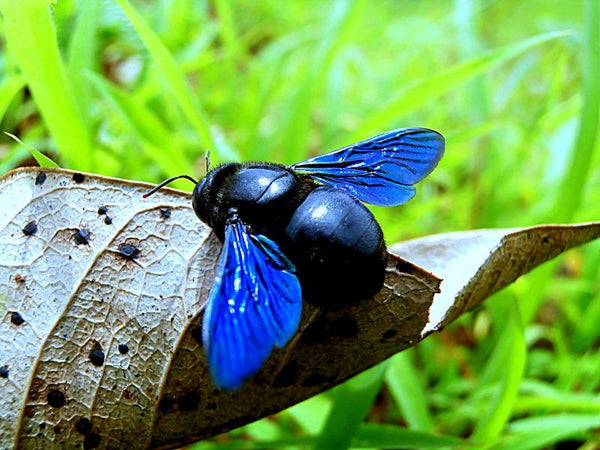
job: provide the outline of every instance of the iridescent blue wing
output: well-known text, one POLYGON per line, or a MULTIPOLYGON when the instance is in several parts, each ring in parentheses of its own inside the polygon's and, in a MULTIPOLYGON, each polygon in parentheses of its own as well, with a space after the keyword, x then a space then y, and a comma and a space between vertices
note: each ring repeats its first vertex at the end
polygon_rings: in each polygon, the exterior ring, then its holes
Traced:
POLYGON ((317 181, 345 191, 361 201, 378 206, 395 206, 410 200, 415 194, 414 184, 420 181, 434 169, 444 154, 445 140, 440 134, 432 130, 421 128, 411 128, 389 131, 329 153, 311 158, 305 161, 290 166, 291 169, 304 173, 317 181))
POLYGON ((258 371, 275 346, 283 347, 297 330, 302 308, 301 288, 293 265, 280 250, 276 243, 264 236, 250 234, 242 222, 235 220, 226 225, 224 245, 218 265, 215 283, 209 295, 203 318, 203 342, 211 374, 215 384, 228 390, 235 390, 249 377, 258 371))

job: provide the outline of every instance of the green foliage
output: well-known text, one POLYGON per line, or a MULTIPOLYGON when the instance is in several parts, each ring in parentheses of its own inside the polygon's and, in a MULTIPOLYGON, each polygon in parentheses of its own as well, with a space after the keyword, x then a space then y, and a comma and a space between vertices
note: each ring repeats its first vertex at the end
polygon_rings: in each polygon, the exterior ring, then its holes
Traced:
POLYGON ((368 413, 369 409, 381 387, 385 370, 387 363, 382 363, 364 372, 333 390, 333 406, 328 418, 315 446, 315 450, 330 450, 345 449, 349 447, 360 424, 368 413))
POLYGON ((55 26, 50 13, 50 4, 45 0, 24 0, 16 3, 7 0, 0 3, 0 10, 4 18, 4 31, 10 55, 19 67, 38 108, 65 162, 71 167, 86 170, 91 170, 91 152, 89 135, 76 102, 73 86, 68 77, 59 52, 55 26))
POLYGON ((415 366, 412 356, 415 353, 411 350, 407 350, 393 358, 386 372, 385 379, 387 386, 394 401, 407 424, 410 428, 428 432, 432 432, 435 426, 428 407, 426 395, 424 391, 424 387, 419 378, 418 370, 415 366))
MULTIPOLYGON (((504 0, 409 1, 308 1, 140 0, 0 0, 2 48, 0 55, 0 116, 3 128, 65 167, 132 179, 155 181, 181 173, 203 175, 205 149, 210 149, 216 160, 269 160, 290 163, 397 126, 429 126, 447 136, 447 153, 439 168, 419 186, 417 198, 401 208, 374 209, 389 242, 432 233, 480 227, 511 227, 545 222, 597 220, 600 216, 600 155, 597 150, 600 95, 600 45, 598 0, 559 2, 504 0)), ((599 425, 600 354, 600 245, 595 243, 540 268, 490 299, 483 307, 407 352, 332 391, 218 439, 225 448, 348 448, 539 448, 567 440, 585 441, 588 449, 600 445, 599 425)), ((1 134, 0 172, 27 163, 28 150, 1 134)), ((215 448, 214 441, 205 441, 196 448, 215 448)))

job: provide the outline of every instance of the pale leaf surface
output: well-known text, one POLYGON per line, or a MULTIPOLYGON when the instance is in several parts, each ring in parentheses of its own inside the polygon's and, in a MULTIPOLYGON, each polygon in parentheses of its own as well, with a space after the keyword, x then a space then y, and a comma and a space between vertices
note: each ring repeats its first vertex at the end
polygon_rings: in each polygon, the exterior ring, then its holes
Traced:
POLYGON ((429 322, 423 331, 424 335, 441 328, 480 303, 486 298, 514 281, 540 264, 553 258, 566 250, 590 241, 600 236, 600 222, 592 222, 583 224, 565 225, 541 225, 524 228, 502 229, 485 229, 432 235, 395 244, 389 249, 396 254, 411 261, 442 279, 440 290, 435 296, 430 312, 429 322))

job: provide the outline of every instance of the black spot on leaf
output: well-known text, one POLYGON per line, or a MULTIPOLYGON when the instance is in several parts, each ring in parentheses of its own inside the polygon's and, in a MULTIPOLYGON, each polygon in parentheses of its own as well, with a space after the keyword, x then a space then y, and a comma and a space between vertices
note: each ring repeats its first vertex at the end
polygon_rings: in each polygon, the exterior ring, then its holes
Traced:
POLYGON ((389 339, 397 335, 397 330, 391 329, 389 329, 384 332, 383 337, 385 339, 389 339))
POLYGON ((93 365, 100 367, 104 364, 105 356, 105 355, 99 343, 95 343, 89 355, 89 359, 93 365))
POLYGON ((323 341, 328 337, 327 330, 327 321, 322 316, 319 317, 305 329, 304 333, 302 334, 301 341, 305 343, 318 343, 323 341))
POLYGON ((160 211, 160 217, 161 219, 166 220, 170 218, 172 213, 171 209, 167 208, 161 208, 160 211))
POLYGON ((38 229, 36 221, 30 221, 30 222, 26 224, 22 231, 25 236, 29 236, 33 235, 37 233, 38 229))
POLYGON ((201 346, 203 345, 202 336, 202 328, 199 324, 198 326, 194 326, 191 330, 191 335, 194 340, 195 341, 201 346))
POLYGON ((75 427, 77 431, 78 432, 83 435, 86 435, 90 433, 92 429, 92 426, 90 420, 84 417, 79 419, 76 424, 75 427))
POLYGON ((84 446, 83 444, 84 449, 92 449, 96 448, 100 446, 101 438, 97 433, 91 433, 87 435, 86 435, 84 439, 84 446))
POLYGON ((119 344, 118 349, 118 351, 122 354, 127 354, 129 351, 129 349, 127 345, 125 344, 119 344))
POLYGON ((107 206, 102 206, 100 207, 99 207, 97 212, 99 216, 100 215, 104 215, 107 214, 108 209, 107 206))
POLYGON ((158 407, 160 412, 164 414, 170 412, 173 408, 175 403, 173 399, 169 397, 163 397, 159 402, 159 403, 158 407))
POLYGON ((127 399, 129 400, 133 399, 134 395, 132 392, 127 389, 124 389, 122 392, 122 396, 127 399))
POLYGON ((58 425, 56 425, 53 429, 55 434, 60 434, 62 430, 60 426, 58 425))
POLYGON ((88 245, 91 235, 90 231, 86 229, 78 229, 74 235, 74 239, 77 244, 80 245, 88 245))
POLYGON ((57 390, 52 390, 48 393, 47 398, 48 404, 52 407, 56 408, 60 408, 64 406, 65 402, 65 397, 64 395, 61 391, 57 390))
POLYGON ((4 365, 5 366, 0 367, 0 378, 8 378, 9 374, 9 371, 8 366, 4 365))
POLYGON ((23 283, 26 281, 27 277, 20 274, 16 274, 14 277, 15 282, 19 283, 23 283))
POLYGON ((292 360, 287 364, 284 367, 277 375, 273 383, 277 387, 285 387, 293 385, 296 382, 297 378, 298 364, 296 360, 292 360))
POLYGON ((21 315, 21 314, 17 312, 13 312, 11 315, 11 323, 17 326, 18 326, 22 325, 25 321, 21 315))
POLYGON ((41 186, 42 185, 43 185, 46 179, 46 174, 43 172, 39 172, 36 177, 35 181, 35 185, 41 186))
POLYGON ((197 409, 199 403, 200 397, 199 392, 193 391, 182 396, 179 400, 179 406, 182 411, 193 411, 197 409))
POLYGON ((129 244, 121 244, 119 247, 119 252, 118 250, 119 255, 125 259, 132 261, 136 259, 140 254, 141 252, 135 245, 129 244))
POLYGON ((84 175, 80 173, 75 173, 72 178, 73 178, 73 181, 78 184, 82 183, 85 179, 84 175))
POLYGON ((107 215, 104 220, 104 223, 107 225, 111 225, 113 223, 112 218, 107 215))
POLYGON ((311 374, 306 378, 302 384, 303 387, 312 387, 319 386, 326 383, 330 383, 336 380, 337 374, 329 376, 322 374, 311 374))

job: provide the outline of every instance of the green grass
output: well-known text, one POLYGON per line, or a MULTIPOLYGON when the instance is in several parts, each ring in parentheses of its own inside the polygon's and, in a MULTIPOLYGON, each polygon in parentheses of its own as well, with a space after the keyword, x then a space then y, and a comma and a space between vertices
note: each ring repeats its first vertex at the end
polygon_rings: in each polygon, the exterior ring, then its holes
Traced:
MULTIPOLYGON (((482 227, 515 227, 547 222, 599 220, 600 216, 600 158, 598 132, 600 96, 600 14, 597 0, 562 2, 502 0, 409 1, 308 1, 84 0, 0 0, 2 49, 0 53, 0 130, 11 133, 65 167, 136 180, 157 181, 176 174, 203 175, 205 149, 210 149, 214 160, 268 160, 290 163, 397 126, 429 126, 447 136, 447 153, 439 168, 419 188, 415 199, 401 208, 374 208, 389 242, 433 233, 482 227)), ((542 448, 573 439, 592 449, 600 445, 600 379, 600 244, 591 244, 542 267, 487 301, 485 305, 417 346, 336 389, 228 435, 229 447, 399 448, 542 448)), ((0 172, 31 162, 26 148, 0 132, 0 172)), ((211 440, 196 448, 217 448, 211 440)))

